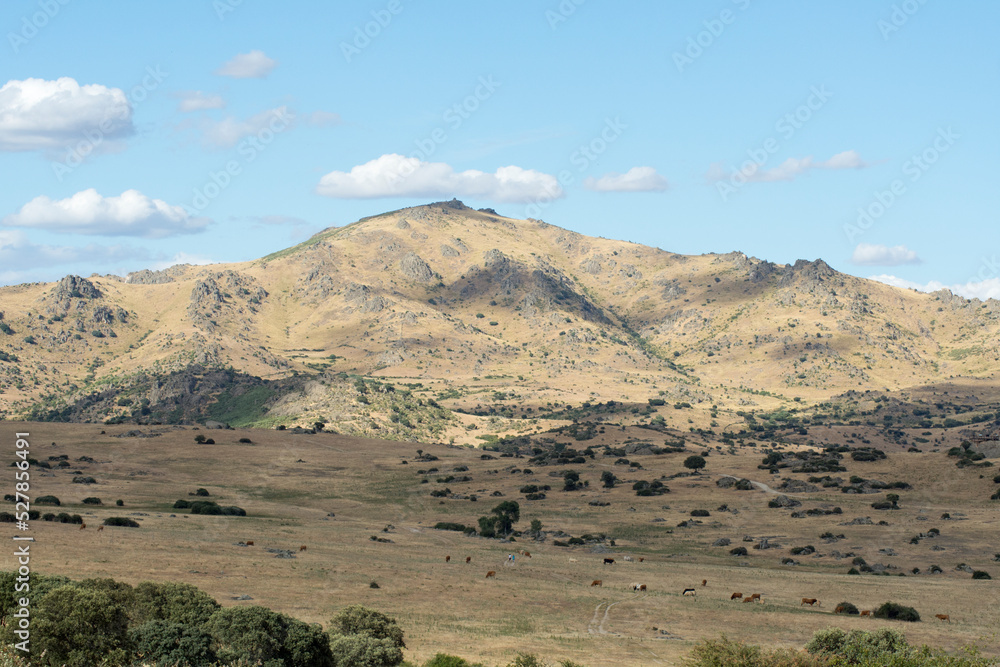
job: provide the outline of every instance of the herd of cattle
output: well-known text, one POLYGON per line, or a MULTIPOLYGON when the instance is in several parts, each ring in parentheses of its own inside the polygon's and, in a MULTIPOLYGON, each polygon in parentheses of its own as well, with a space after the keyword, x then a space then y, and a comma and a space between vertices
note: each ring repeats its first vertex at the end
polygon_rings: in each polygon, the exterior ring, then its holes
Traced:
MULTIPOLYGON (((741 601, 745 603, 757 602, 762 604, 764 600, 760 593, 753 593, 746 596, 741 592, 733 592, 730 598, 731 601, 741 601)), ((800 606, 808 605, 813 607, 818 606, 822 607, 822 602, 815 598, 808 598, 802 597, 800 606)), ((648 588, 646 583, 634 582, 628 587, 635 592, 646 592, 648 588)), ((696 588, 683 588, 682 596, 696 597, 696 588)), ((843 605, 838 605, 834 610, 834 614, 844 614, 848 609, 843 605)), ((951 623, 950 615, 946 614, 936 614, 935 618, 951 623)), ((606 557, 602 559, 604 566, 612 565, 616 562, 614 558, 606 557)), ((873 617, 873 610, 861 610, 859 613, 861 617, 873 617)), ((603 580, 597 579, 591 581, 590 587, 603 587, 603 580)), ((494 569, 486 572, 485 579, 496 578, 497 573, 494 569)), ((532 554, 526 550, 518 550, 517 554, 530 559, 532 554)), ((514 564, 514 554, 509 554, 506 559, 506 564, 514 564)), ((634 562, 633 557, 625 555, 622 559, 627 562, 634 562)), ((300 545, 299 552, 307 551, 307 545, 300 545)), ((708 581, 704 578, 701 582, 701 587, 707 587, 708 581)), ((471 565, 472 557, 466 556, 465 563, 471 565)), ((248 546, 253 546, 255 542, 247 540, 244 544, 248 546)), ((451 555, 445 555, 445 563, 450 563, 451 555)), ((637 562, 641 563, 645 561, 645 557, 639 557, 637 562)), ((570 562, 577 562, 577 558, 569 558, 570 562)))

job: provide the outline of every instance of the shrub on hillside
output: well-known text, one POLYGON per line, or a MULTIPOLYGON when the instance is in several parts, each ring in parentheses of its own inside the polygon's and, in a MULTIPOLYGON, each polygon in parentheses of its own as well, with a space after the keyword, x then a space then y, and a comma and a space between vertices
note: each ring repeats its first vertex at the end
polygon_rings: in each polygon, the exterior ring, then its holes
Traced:
POLYGON ((423 667, 483 667, 481 663, 471 663, 460 657, 441 653, 437 653, 435 656, 424 663, 423 667))
POLYGON ((701 509, 691 510, 690 515, 693 517, 709 517, 711 513, 707 510, 701 509))
POLYGON ((107 590, 68 585, 53 590, 37 601, 33 600, 31 647, 33 655, 45 655, 47 664, 77 666, 107 664, 127 664, 130 646, 127 631, 127 609, 107 590))
POLYGON ((35 499, 34 503, 37 505, 46 505, 61 506, 61 500, 55 496, 51 495, 47 495, 45 496, 41 496, 35 499))
POLYGON ((985 571, 979 570, 975 570, 972 575, 972 579, 983 580, 988 580, 993 578, 985 571))
POLYGON ((87 497, 82 500, 82 504, 102 505, 101 499, 97 497, 87 497))
POLYGON ((691 667, 749 666, 758 667, 816 667, 819 663, 812 656, 786 649, 770 651, 755 645, 728 639, 724 634, 719 640, 705 640, 693 648, 685 664, 691 667))
POLYGON ((212 648, 212 636, 200 626, 154 620, 130 629, 127 635, 135 652, 141 655, 145 664, 165 665, 201 665, 215 662, 216 656, 212 648))
POLYGON ((914 608, 896 603, 886 602, 873 612, 873 616, 878 618, 911 622, 918 622, 921 620, 919 614, 914 608))
POLYGON ((744 547, 740 546, 730 550, 730 555, 741 556, 748 556, 748 550, 744 547))
POLYGON ((838 604, 834 609, 834 613, 838 614, 853 615, 859 615, 859 611, 857 607, 852 603, 844 601, 838 604))
POLYGON ((108 526, 131 527, 140 527, 140 524, 131 519, 123 517, 110 517, 104 520, 103 525, 108 526))

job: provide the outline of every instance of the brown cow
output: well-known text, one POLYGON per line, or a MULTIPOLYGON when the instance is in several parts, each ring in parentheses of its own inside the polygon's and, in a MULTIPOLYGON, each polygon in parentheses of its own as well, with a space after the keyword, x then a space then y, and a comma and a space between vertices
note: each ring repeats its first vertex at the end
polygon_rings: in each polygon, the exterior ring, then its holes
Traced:
POLYGON ((250 540, 249 540, 244 543, 248 546, 254 546, 254 541, 250 540))
POLYGON ((745 596, 742 600, 743 603, 750 603, 754 601, 754 600, 752 597, 748 596, 746 598, 745 596))
POLYGON ((707 580, 705 579, 703 579, 701 583, 702 588, 707 586, 707 580))
POLYGON ((597 586, 600 587, 602 586, 602 580, 593 580, 591 584, 591 587, 597 586))
POLYGON ((648 589, 647 588, 646 584, 635 583, 632 586, 633 591, 645 591, 648 589))
POLYGON ((531 553, 528 551, 522 551, 521 553, 524 557, 531 558, 531 553))
POLYGON ((603 560, 603 564, 606 565, 613 565, 616 561, 612 558, 604 558, 603 560))
POLYGON ((644 562, 645 558, 643 557, 641 557, 638 559, 640 563, 644 562))
POLYGON ((842 605, 839 605, 835 608, 834 613, 836 614, 840 614, 845 612, 846 611, 846 607, 842 605))
POLYGON ((743 595, 741 592, 734 592, 731 596, 730 600, 742 599, 743 595))
POLYGON ((305 545, 301 545, 299 548, 299 552, 302 552, 307 550, 307 546, 305 545))
POLYGON ((818 602, 818 600, 814 598, 802 598, 801 600, 800 607, 807 604, 811 606, 815 606, 818 602))
POLYGON ((950 616, 947 614, 936 614, 935 617, 943 621, 948 621, 950 624, 950 616))
POLYGON ((465 560, 465 561, 467 564, 471 563, 471 556, 467 556, 465 560))
POLYGON ((484 578, 495 578, 496 575, 496 571, 490 571, 486 572, 486 577, 484 578))
POLYGON ((762 594, 757 593, 753 593, 750 597, 746 599, 752 601, 762 602, 761 595, 762 594))
POLYGON ((446 563, 449 562, 450 562, 450 555, 446 555, 445 559, 446 563))
POLYGON ((873 611, 869 610, 863 610, 860 612, 860 616, 865 617, 871 617, 873 611))
POLYGON ((80 530, 82 530, 86 529, 86 525, 85 523, 81 523, 80 526, 80 530))
POLYGON ((97 532, 102 532, 104 528, 104 526, 103 525, 100 525, 97 530, 97 532))

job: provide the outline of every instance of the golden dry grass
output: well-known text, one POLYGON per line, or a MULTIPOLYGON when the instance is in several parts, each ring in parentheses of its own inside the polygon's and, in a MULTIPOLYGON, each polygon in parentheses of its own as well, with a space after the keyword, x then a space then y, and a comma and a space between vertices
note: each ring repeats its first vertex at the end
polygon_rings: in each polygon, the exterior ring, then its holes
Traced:
POLYGON ((69 473, 33 471, 32 495, 58 495, 65 511, 84 515, 88 528, 34 521, 33 568, 78 578, 110 576, 133 583, 148 579, 190 582, 225 604, 261 604, 306 620, 324 623, 342 606, 358 602, 396 616, 406 633, 408 659, 423 660, 440 651, 502 664, 519 651, 531 651, 551 661, 569 658, 590 666, 674 664, 699 640, 725 634, 763 644, 799 647, 823 627, 874 628, 885 622, 831 615, 834 605, 846 599, 867 610, 889 600, 917 607, 925 622, 900 625, 911 641, 953 648, 992 634, 1000 624, 998 581, 977 581, 953 568, 960 562, 998 574, 992 561, 1000 522, 995 505, 985 500, 996 485, 973 469, 958 470, 942 453, 892 453, 888 461, 848 465, 850 473, 887 481, 906 479, 915 489, 901 493, 901 511, 877 512, 868 504, 882 495, 849 496, 832 489, 800 495, 805 507, 841 505, 844 515, 788 519, 788 510, 767 509, 770 493, 719 489, 714 483, 723 473, 776 483, 756 467, 762 454, 750 447, 731 456, 711 455, 704 475, 669 480, 670 495, 638 498, 626 483, 610 490, 598 489, 600 473, 610 468, 623 480, 651 479, 680 472, 684 454, 635 457, 647 470, 627 471, 608 456, 580 466, 533 467, 533 475, 508 471, 529 465, 526 459, 481 460, 479 451, 454 447, 260 430, 195 431, 190 427, 140 427, 163 435, 152 438, 113 438, 129 426, 3 423, 3 438, 12 444, 14 431, 30 431, 34 458, 68 454, 75 469, 98 479, 97 486, 73 484, 69 473), (574 534, 605 532, 618 540, 610 554, 525 540, 512 545, 431 528, 439 520, 471 524, 501 500, 519 500, 522 530, 536 517, 546 529, 574 534), (933 576, 847 576, 850 559, 836 560, 829 553, 835 549, 899 567, 892 573, 939 564, 945 573, 933 576), (189 515, 170 506, 200 486, 209 490, 213 501, 245 507, 247 518, 189 515), (443 473, 467 464, 471 483, 421 484, 417 470, 437 467, 443 473), (729 556, 744 535, 773 537, 783 548, 729 556), (549 471, 576 468, 591 487, 571 494, 558 491, 560 480, 549 471), (554 486, 544 501, 525 501, 517 489, 527 482, 554 486), (780 565, 791 546, 814 545, 824 557, 798 556, 799 566, 780 565), (131 516, 141 521, 141 529, 95 528, 108 516, 131 516), (461 494, 477 493, 480 501, 430 498, 429 491, 444 485, 461 494), (678 528, 693 508, 712 511, 699 527, 678 528), (890 521, 890 526, 837 526, 859 515, 890 521), (763 605, 729 601, 732 591, 763 594, 763 605), (910 536, 937 527, 942 536, 909 545, 910 536), (518 548, 533 554, 506 567, 505 556, 518 548), (418 447, 441 458, 431 463, 412 461, 418 447), (292 549, 295 559, 276 559, 266 548, 292 549), (824 545, 820 533, 844 533, 847 539, 824 545), (802 596, 820 598, 822 607, 800 607, 802 596), (78 504, 86 495, 101 497, 101 507, 78 504), (195 445, 198 433, 214 437, 216 445, 195 445), (711 547, 717 537, 730 537, 731 547, 711 547), (629 590, 635 582, 647 584, 646 594, 629 590), (951 625, 935 620, 937 612, 951 615, 951 625), (611 502, 606 508, 587 505, 594 498, 611 502), (697 588, 695 598, 680 595, 685 587, 697 588), (601 564, 606 554, 617 558, 613 567, 601 564), (723 502, 739 513, 715 511, 723 502), (92 464, 76 462, 84 454, 97 460, 92 464), (234 545, 252 539, 253 548, 234 545))

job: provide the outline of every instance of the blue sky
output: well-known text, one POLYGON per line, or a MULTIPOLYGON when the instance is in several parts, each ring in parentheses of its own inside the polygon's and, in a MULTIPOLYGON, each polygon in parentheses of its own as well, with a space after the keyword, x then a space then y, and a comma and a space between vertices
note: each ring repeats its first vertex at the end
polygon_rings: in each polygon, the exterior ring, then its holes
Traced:
POLYGON ((993 176, 1000 149, 1000 50, 996 45, 1000 5, 984 0, 848 0, 836 3, 748 0, 613 3, 597 0, 486 3, 385 0, 346 3, 219 0, 164 2, 8 0, 0 8, 0 284, 53 279, 69 273, 121 273, 179 262, 238 261, 258 257, 363 216, 454 196, 512 217, 533 217, 586 234, 629 240, 684 253, 741 251, 780 263, 821 257, 840 271, 926 288, 946 286, 967 296, 1000 297, 1000 193, 993 176))

